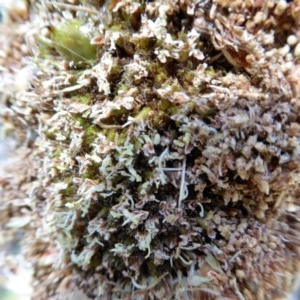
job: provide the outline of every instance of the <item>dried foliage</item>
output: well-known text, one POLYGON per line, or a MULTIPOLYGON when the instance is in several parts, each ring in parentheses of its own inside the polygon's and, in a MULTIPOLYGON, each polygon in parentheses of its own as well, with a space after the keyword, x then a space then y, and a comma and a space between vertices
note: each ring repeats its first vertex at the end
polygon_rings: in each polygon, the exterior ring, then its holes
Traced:
MULTIPOLYGON (((31 225, 25 228, 27 254, 34 267, 34 299, 70 299, 87 297, 97 299, 283 299, 290 293, 300 268, 299 204, 300 120, 300 1, 254 1, 188 0, 142 1, 112 0, 108 1, 31 1, 21 14, 14 12, 2 26, 10 38, 1 37, 2 46, 3 118, 5 126, 16 135, 20 144, 30 151, 26 172, 35 174, 27 179, 24 192, 29 201, 31 225)), ((4 180, 4 215, 20 184, 6 188, 4 180)), ((23 170, 15 168, 15 175, 24 178, 23 170)), ((16 207, 13 216, 19 217, 16 207)))

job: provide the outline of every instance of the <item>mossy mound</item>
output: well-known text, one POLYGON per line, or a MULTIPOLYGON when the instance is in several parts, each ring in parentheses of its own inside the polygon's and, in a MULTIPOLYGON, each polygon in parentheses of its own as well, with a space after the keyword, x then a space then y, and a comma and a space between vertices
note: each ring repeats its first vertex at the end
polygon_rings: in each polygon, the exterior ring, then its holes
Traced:
MULTIPOLYGON (((32 46, 36 54, 34 61, 37 71, 33 77, 28 96, 36 99, 30 105, 27 124, 37 134, 30 145, 40 167, 34 179, 35 189, 30 193, 36 225, 28 236, 38 233, 39 224, 43 224, 43 244, 51 246, 51 255, 61 255, 57 265, 51 264, 51 272, 46 272, 45 265, 36 266, 35 283, 47 282, 34 296, 45 300, 78 288, 93 299, 282 299, 291 291, 299 268, 299 199, 300 136, 299 79, 300 70, 298 49, 300 3, 280 1, 219 1, 88 1, 71 4, 48 3, 46 7, 38 2, 32 3, 29 24, 38 24, 45 29, 32 46)), ((28 107, 28 103, 17 97, 11 101, 11 107, 28 107)), ((40 252, 34 249, 36 255, 48 256, 44 248, 40 252)), ((21 110, 13 109, 15 117, 21 110)))

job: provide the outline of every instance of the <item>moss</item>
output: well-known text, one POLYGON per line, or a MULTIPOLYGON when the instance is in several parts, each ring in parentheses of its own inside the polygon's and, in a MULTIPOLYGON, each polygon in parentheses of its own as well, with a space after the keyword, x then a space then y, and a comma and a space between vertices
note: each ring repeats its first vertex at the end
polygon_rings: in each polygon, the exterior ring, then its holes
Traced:
POLYGON ((159 105, 158 106, 159 110, 161 110, 165 112, 168 112, 169 109, 174 106, 174 104, 170 102, 170 101, 166 99, 163 99, 159 101, 159 105))
POLYGON ((184 82, 188 85, 192 85, 194 80, 196 76, 196 72, 194 71, 190 71, 184 70, 183 75, 181 75, 183 83, 184 82))
POLYGON ((159 130, 166 128, 166 127, 170 121, 170 119, 169 114, 163 111, 158 111, 156 114, 155 112, 153 116, 150 120, 150 124, 159 130))
POLYGON ((135 123, 136 122, 137 122, 145 120, 149 117, 149 114, 151 114, 152 110, 150 107, 146 106, 144 107, 143 107, 141 111, 135 115, 133 119, 135 123))
POLYGON ((55 140, 56 138, 56 134, 55 133, 48 130, 47 130, 43 132, 47 138, 51 140, 55 140))
POLYGON ((156 39, 153 37, 143 37, 141 38, 136 41, 137 49, 146 50, 152 50, 152 48, 155 43, 156 39))
POLYGON ((205 72, 207 75, 212 77, 216 75, 216 71, 213 66, 210 66, 206 68, 205 72))
POLYGON ((121 35, 117 41, 116 40, 116 45, 121 49, 128 55, 132 56, 135 52, 135 46, 130 40, 130 36, 128 35, 121 35))
POLYGON ((39 38, 37 42, 39 52, 39 56, 44 59, 45 59, 50 56, 52 56, 54 51, 52 42, 48 40, 39 38))
POLYGON ((118 134, 116 130, 112 129, 109 130, 108 129, 106 135, 109 142, 115 142, 115 140, 118 134))
POLYGON ((117 61, 111 66, 110 71, 108 75, 108 80, 111 82, 115 82, 119 81, 124 71, 123 68, 122 64, 119 62, 121 61, 117 61))
POLYGON ((155 82, 159 87, 163 85, 168 79, 168 74, 167 76, 166 72, 163 72, 159 73, 156 75, 154 81, 155 79, 155 82))
POLYGON ((128 115, 129 113, 129 112, 126 108, 122 107, 119 108, 121 109, 115 109, 111 111, 110 117, 116 117, 116 118, 120 117, 124 115, 128 115))
POLYGON ((95 125, 85 125, 86 128, 85 129, 84 142, 87 146, 91 144, 97 137, 101 131, 100 132, 100 128, 95 125))
POLYGON ((81 178, 95 180, 100 177, 99 170, 99 164, 94 162, 95 163, 93 163, 87 167, 87 168, 81 176, 83 177, 81 178))
MULTIPOLYGON (((72 195, 75 196, 77 191, 77 189, 76 187, 72 185, 72 181, 68 186, 68 187, 60 191, 60 194, 64 196, 62 199, 63 199, 64 203, 71 203, 75 201, 76 199, 77 198, 71 197, 72 195)), ((65 183, 65 180, 64 181, 65 183)))
POLYGON ((96 59, 97 54, 97 50, 96 46, 91 44, 91 38, 85 35, 81 30, 83 23, 79 19, 75 19, 70 21, 66 21, 58 25, 52 29, 51 38, 52 39, 54 48, 68 61, 73 63, 77 67, 82 66, 88 64, 92 64, 96 59))
POLYGON ((88 125, 89 127, 90 122, 88 121, 79 114, 75 114, 73 117, 73 121, 80 126, 83 126, 81 127, 86 128, 88 125))
POLYGON ((269 2, 256 8, 249 1, 243 6, 224 1, 197 1, 136 1, 100 0, 50 4, 46 19, 43 10, 38 15, 42 24, 62 22, 52 28, 51 43, 40 46, 41 58, 57 55, 50 61, 46 61, 47 69, 36 73, 25 97, 33 97, 33 101, 24 101, 18 95, 9 104, 8 114, 21 121, 20 130, 28 123, 39 135, 36 143, 31 143, 34 176, 37 182, 27 185, 46 197, 45 203, 33 203, 32 226, 40 227, 30 235, 36 238, 45 225, 50 227, 49 234, 56 244, 48 253, 61 253, 69 258, 68 262, 36 275, 35 286, 46 290, 35 299, 68 298, 58 294, 60 278, 70 276, 71 284, 78 285, 94 299, 184 299, 243 298, 248 299, 281 298, 282 277, 291 278, 296 259, 299 263, 299 233, 297 219, 299 204, 297 197, 299 169, 299 127, 291 125, 299 122, 298 90, 290 66, 298 63, 293 51, 284 55, 277 49, 268 50, 272 45, 261 44, 280 31, 279 23, 292 17, 295 5, 290 5, 283 17, 278 18, 269 2), (81 31, 90 25, 101 50, 89 43, 91 38, 81 31), (267 14, 265 27, 257 23, 257 10, 267 14), (70 93, 58 94, 56 87, 70 82, 70 93), (258 283, 254 293, 247 286, 246 281, 258 283), (89 108, 82 113, 74 113, 75 109, 89 108), (290 264, 283 273, 282 261, 290 264), (48 218, 40 220, 45 211, 48 218), (84 88, 76 89, 83 82, 84 88))
POLYGON ((123 130, 120 134, 117 135, 117 144, 119 145, 123 145, 128 137, 128 132, 127 130, 123 130))
POLYGON ((90 93, 86 93, 86 94, 79 96, 75 97, 75 101, 76 101, 82 104, 87 104, 85 105, 91 104, 92 100, 92 95, 90 93))

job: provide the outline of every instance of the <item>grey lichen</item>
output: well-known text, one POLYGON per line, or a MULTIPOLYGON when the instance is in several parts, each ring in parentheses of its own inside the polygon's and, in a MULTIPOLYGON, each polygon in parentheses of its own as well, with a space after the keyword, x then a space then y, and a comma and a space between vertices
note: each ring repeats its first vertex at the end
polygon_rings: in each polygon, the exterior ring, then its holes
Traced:
MULTIPOLYGON (((43 41, 52 40, 53 51, 38 58, 43 49, 32 43, 37 71, 27 96, 36 99, 30 105, 18 94, 11 104, 13 115, 22 115, 19 108, 30 107, 28 123, 38 134, 30 146, 37 157, 34 189, 30 194, 36 224, 30 236, 43 224, 44 234, 32 246, 35 257, 48 255, 44 247, 36 248, 36 244, 49 246, 51 255, 60 254, 59 265, 36 265, 35 283, 45 282, 35 293, 35 299, 63 298, 64 292, 78 288, 94 299, 283 299, 292 288, 296 274, 299 270, 299 177, 300 147, 299 104, 299 58, 297 54, 300 3, 280 1, 131 1, 78 1, 74 4, 38 1, 32 3, 29 25, 39 23, 45 30, 31 33, 43 41)), ((7 119, 20 129, 19 124, 7 114, 7 119)))

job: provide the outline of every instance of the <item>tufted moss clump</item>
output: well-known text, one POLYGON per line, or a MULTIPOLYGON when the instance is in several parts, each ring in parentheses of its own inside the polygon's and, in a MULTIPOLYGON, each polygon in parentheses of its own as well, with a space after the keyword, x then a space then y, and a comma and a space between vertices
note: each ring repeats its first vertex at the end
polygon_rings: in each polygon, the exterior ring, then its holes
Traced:
MULTIPOLYGON (((280 1, 257 2, 233 1, 122 1, 77 1, 76 5, 50 4, 47 9, 40 0, 31 5, 31 18, 47 27, 46 19, 56 24, 50 35, 55 49, 50 60, 40 59, 28 97, 38 96, 29 113, 36 136, 30 146, 37 157, 34 187, 30 194, 34 224, 27 236, 37 239, 27 247, 32 261, 40 257, 59 257, 59 261, 34 266, 35 299, 65 299, 75 292, 93 299, 283 299, 291 291, 300 268, 299 213, 300 130, 299 121, 299 56, 294 45, 289 45, 286 36, 300 34, 300 24, 297 18, 300 8, 299 3, 280 1), (38 243, 46 246, 51 250, 35 250, 38 243), (78 70, 82 61, 89 61, 84 70, 78 70), (92 36, 83 34, 81 28, 87 27, 92 36), (64 58, 70 65, 62 64, 64 58)), ((13 106, 26 107, 18 98, 13 106)), ((35 44, 36 53, 42 53, 35 44)))
POLYGON ((91 38, 86 34, 82 30, 82 21, 78 19, 73 19, 75 20, 66 21, 52 28, 52 31, 50 37, 52 41, 54 49, 65 59, 70 62, 76 66, 84 65, 87 63, 92 64, 96 59, 97 50, 96 46, 91 44, 91 38))

